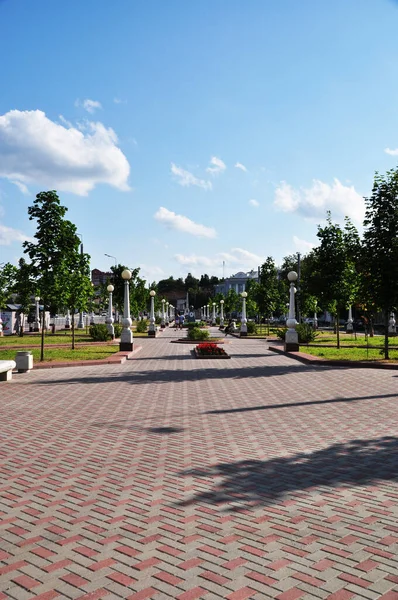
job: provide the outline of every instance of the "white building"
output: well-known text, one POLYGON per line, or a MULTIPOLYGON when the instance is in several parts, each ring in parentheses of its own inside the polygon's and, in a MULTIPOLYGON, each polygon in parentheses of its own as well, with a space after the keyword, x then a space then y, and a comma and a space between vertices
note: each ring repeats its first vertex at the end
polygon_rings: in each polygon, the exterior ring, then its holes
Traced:
POLYGON ((215 285, 215 293, 221 293, 225 296, 227 295, 229 290, 233 289, 239 294, 245 291, 248 280, 253 280, 258 282, 258 270, 253 270, 249 272, 239 272, 227 278, 222 283, 215 285))

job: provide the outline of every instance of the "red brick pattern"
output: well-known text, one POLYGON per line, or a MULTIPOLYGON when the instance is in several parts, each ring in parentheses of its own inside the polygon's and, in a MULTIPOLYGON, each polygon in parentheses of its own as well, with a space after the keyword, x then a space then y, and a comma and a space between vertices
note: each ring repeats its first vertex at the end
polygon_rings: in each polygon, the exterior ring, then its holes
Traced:
POLYGON ((268 351, 265 341, 232 338, 228 346, 231 361, 199 361, 191 355, 192 346, 169 342, 180 334, 168 330, 154 340, 139 339, 143 349, 123 364, 44 370, 14 375, 12 382, 0 384, 0 599, 61 598, 97 599, 106 598, 195 600, 200 598, 308 600, 312 598, 339 600, 370 598, 398 599, 398 436, 397 381, 393 371, 308 366, 268 351))

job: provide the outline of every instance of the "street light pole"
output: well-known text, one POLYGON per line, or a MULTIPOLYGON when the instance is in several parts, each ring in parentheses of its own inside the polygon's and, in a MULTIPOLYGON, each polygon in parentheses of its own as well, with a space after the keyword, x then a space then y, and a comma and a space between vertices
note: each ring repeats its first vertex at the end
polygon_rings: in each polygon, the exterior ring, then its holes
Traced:
POLYGON ((148 331, 148 337, 155 337, 156 333, 155 321, 154 306, 154 298, 156 294, 155 290, 151 290, 150 293, 151 306, 150 307, 150 323, 148 331))
MULTIPOLYGON (((79 314, 79 319, 77 327, 79 329, 84 329, 84 322, 83 317, 83 313, 82 310, 79 314)), ((82 235, 77 233, 77 236, 81 238, 81 243, 80 247, 81 255, 83 255, 83 239, 82 235)))
POLYGON ((213 309, 212 310, 212 324, 213 326, 216 325, 216 310, 215 312, 216 307, 216 303, 214 301, 212 304, 213 309))
POLYGON ((112 293, 114 290, 114 286, 110 284, 110 285, 107 286, 107 290, 109 294, 109 298, 108 315, 106 319, 107 329, 113 340, 115 338, 113 322, 114 322, 112 311, 112 293))
POLYGON ((298 334, 296 330, 297 324, 298 324, 295 317, 295 294, 296 290, 294 284, 297 280, 298 274, 294 271, 290 271, 287 276, 290 283, 289 313, 289 317, 286 323, 288 330, 286 331, 284 348, 285 352, 291 352, 299 350, 298 338, 298 334))
POLYGON ((162 302, 162 307, 161 324, 161 328, 164 329, 165 327, 165 304, 166 300, 164 299, 162 299, 161 304, 162 302))
POLYGON ((121 334, 121 338, 119 347, 120 351, 127 351, 131 352, 133 349, 133 335, 131 329, 132 321, 130 317, 130 308, 129 285, 129 281, 132 276, 131 270, 125 269, 122 273, 122 277, 124 281, 124 310, 122 323, 123 329, 121 334))
POLYGON ((223 311, 224 303, 224 299, 220 300, 220 327, 224 327, 224 315, 223 311))
POLYGON ((40 298, 41 297, 37 296, 35 298, 35 305, 36 303, 35 310, 35 320, 34 324, 33 331, 38 332, 40 331, 40 319, 39 304, 40 298))
POLYGON ((246 308, 246 304, 247 292, 245 291, 241 293, 242 301, 242 314, 240 332, 240 337, 246 337, 247 335, 247 327, 246 308))
MULTIPOLYGON (((110 258, 114 259, 115 263, 115 268, 113 280, 115 282, 116 273, 117 265, 117 260, 115 256, 104 253, 104 255, 110 258)), ((115 306, 115 322, 118 322, 118 314, 115 306)))

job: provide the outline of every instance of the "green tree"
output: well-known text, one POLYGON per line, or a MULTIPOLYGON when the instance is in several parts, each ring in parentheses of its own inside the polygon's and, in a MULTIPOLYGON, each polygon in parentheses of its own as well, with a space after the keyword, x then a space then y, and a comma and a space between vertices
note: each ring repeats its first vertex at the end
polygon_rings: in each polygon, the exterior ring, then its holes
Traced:
POLYGON ((366 210, 364 223, 362 277, 362 287, 369 302, 373 304, 384 312, 385 327, 384 354, 385 358, 389 359, 388 340, 388 323, 390 312, 396 310, 398 306, 398 169, 394 169, 387 172, 384 176, 376 172, 371 197, 365 198, 366 210))
POLYGON ((358 291, 359 279, 357 270, 360 251, 360 239, 357 231, 348 218, 346 218, 344 230, 337 224, 332 223, 330 211, 328 213, 325 227, 318 227, 317 236, 320 240, 320 244, 313 252, 313 272, 307 276, 308 293, 320 299, 321 303, 335 318, 337 326, 336 330, 337 336, 337 347, 340 348, 339 319, 342 310, 346 310, 354 301, 358 291))
POLYGON ((10 263, 4 263, 0 268, 0 310, 4 308, 6 304, 9 299, 14 287, 16 279, 17 269, 15 266, 10 263))
POLYGON ((266 261, 260 266, 258 294, 257 301, 261 313, 269 319, 275 311, 284 310, 281 307, 281 293, 282 291, 279 282, 278 272, 273 257, 267 257, 266 261))
POLYGON ((26 262, 24 258, 19 259, 19 267, 15 275, 15 282, 13 287, 13 291, 16 295, 16 302, 20 305, 19 314, 20 323, 19 324, 19 335, 22 337, 24 333, 24 316, 29 312, 32 302, 32 296, 34 295, 35 287, 34 275, 32 265, 26 262))
POLYGON ((66 286, 64 292, 64 306, 70 309, 72 317, 72 349, 75 350, 75 312, 82 312, 87 309, 93 294, 93 289, 90 278, 90 256, 79 251, 80 241, 78 237, 76 239, 75 251, 70 253, 68 264, 63 266, 68 268, 65 274, 66 286))
POLYGON ((37 285, 35 293, 39 293, 44 306, 42 320, 41 362, 44 359, 44 314, 47 309, 53 314, 61 307, 66 306, 68 283, 70 276, 70 265, 75 263, 75 257, 79 250, 80 241, 76 233, 76 226, 64 218, 68 208, 61 205, 59 197, 55 191, 48 191, 38 193, 32 207, 28 208, 29 220, 37 220, 37 230, 34 236, 35 242, 24 242, 24 251, 31 259, 32 272, 37 285))
POLYGON ((235 290, 231 288, 228 292, 226 296, 224 305, 225 315, 228 315, 234 312, 238 312, 241 310, 242 302, 241 298, 235 290))

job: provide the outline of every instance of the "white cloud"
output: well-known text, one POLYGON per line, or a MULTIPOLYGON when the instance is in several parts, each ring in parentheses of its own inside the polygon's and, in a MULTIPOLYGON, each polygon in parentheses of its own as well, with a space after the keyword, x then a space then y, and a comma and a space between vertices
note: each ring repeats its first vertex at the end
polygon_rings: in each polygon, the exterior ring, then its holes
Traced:
POLYGON ((386 153, 393 156, 398 156, 398 148, 394 150, 389 148, 387 148, 383 151, 386 153))
POLYGON ((213 272, 218 272, 221 276, 223 269, 223 262, 225 262, 225 267, 230 274, 240 270, 247 271, 255 269, 264 262, 265 258, 242 248, 233 248, 228 252, 221 252, 211 256, 211 257, 193 254, 187 255, 177 253, 174 257, 179 264, 193 269, 196 267, 199 269, 205 267, 213 270, 213 272))
POLYGON ((205 170, 213 175, 216 175, 223 172, 227 168, 225 164, 220 158, 213 156, 210 161, 210 166, 205 170))
POLYGON ((116 104, 127 104, 127 100, 124 100, 117 97, 114 97, 113 102, 116 104))
POLYGON ((187 233, 198 237, 215 238, 217 234, 215 229, 196 223, 185 216, 177 214, 161 206, 154 216, 156 220, 165 224, 168 228, 187 233))
POLYGON ((80 106, 84 108, 88 113, 92 114, 98 109, 102 109, 102 104, 98 101, 93 100, 89 99, 85 99, 81 102, 78 98, 75 102, 75 106, 78 107, 80 106))
POLYGON ((293 236, 293 242, 296 249, 298 251, 304 254, 306 254, 311 251, 314 247, 314 244, 311 243, 305 240, 303 240, 297 237, 298 236, 293 236))
POLYGON ((212 182, 204 180, 196 177, 191 173, 179 167, 173 163, 171 163, 171 170, 176 179, 179 184, 184 187, 195 186, 199 187, 205 190, 212 190, 212 182))
POLYGON ((330 210, 332 214, 332 218, 340 218, 346 216, 350 217, 354 221, 362 223, 364 217, 365 207, 364 200, 358 193, 353 186, 345 186, 338 179, 334 179, 332 186, 319 180, 313 180, 312 187, 296 189, 285 182, 281 182, 275 191, 274 206, 284 212, 296 212, 307 218, 314 219, 324 219, 326 215, 326 211, 330 210))
POLYGON ((0 225, 0 245, 10 245, 14 242, 34 241, 33 239, 24 234, 20 231, 6 226, 1 224, 0 225))
POLYGON ((260 205, 260 204, 257 200, 253 199, 250 199, 249 201, 249 205, 253 206, 254 207, 259 207, 260 205))
POLYGON ((98 184, 105 183, 124 191, 129 190, 128 181, 130 166, 125 156, 117 146, 118 140, 114 131, 99 122, 87 122, 82 130, 72 127, 66 127, 47 118, 41 110, 25 111, 13 110, 0 116, 0 176, 16 184, 24 186, 31 184, 38 186, 85 195, 98 184))
POLYGON ((28 195, 29 193, 29 191, 27 187, 24 183, 17 181, 10 180, 10 182, 14 184, 24 195, 28 195))
POLYGON ((247 172, 247 170, 246 166, 239 162, 237 162, 234 166, 239 169, 245 172, 247 172))

